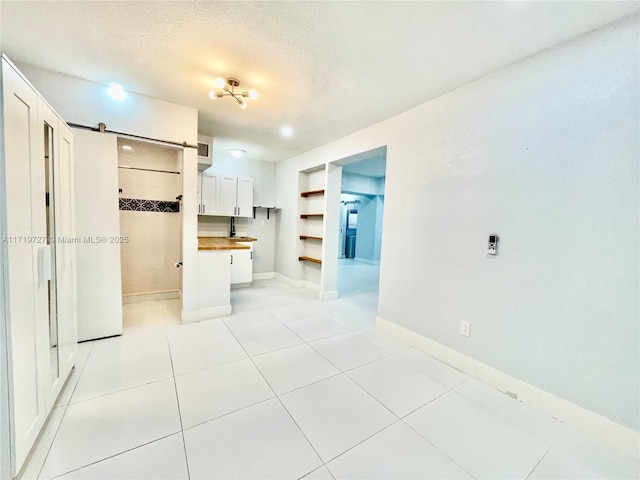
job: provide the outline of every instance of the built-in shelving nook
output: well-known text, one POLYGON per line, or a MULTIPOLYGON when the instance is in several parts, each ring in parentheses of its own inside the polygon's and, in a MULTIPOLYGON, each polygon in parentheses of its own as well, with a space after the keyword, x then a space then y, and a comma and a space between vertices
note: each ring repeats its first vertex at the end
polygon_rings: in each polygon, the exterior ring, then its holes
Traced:
POLYGON ((303 279, 320 288, 322 271, 324 219, 326 205, 324 192, 326 178, 324 165, 312 169, 299 172, 298 221, 298 256, 303 272, 303 279))

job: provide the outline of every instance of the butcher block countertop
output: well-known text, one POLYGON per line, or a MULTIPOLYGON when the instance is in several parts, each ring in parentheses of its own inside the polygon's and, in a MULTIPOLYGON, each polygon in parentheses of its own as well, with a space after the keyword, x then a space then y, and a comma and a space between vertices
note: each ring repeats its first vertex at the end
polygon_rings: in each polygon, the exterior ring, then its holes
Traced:
POLYGON ((258 240, 256 238, 248 237, 233 237, 232 239, 227 237, 218 237, 198 236, 198 250, 227 250, 250 249, 250 247, 238 242, 253 242, 258 240))

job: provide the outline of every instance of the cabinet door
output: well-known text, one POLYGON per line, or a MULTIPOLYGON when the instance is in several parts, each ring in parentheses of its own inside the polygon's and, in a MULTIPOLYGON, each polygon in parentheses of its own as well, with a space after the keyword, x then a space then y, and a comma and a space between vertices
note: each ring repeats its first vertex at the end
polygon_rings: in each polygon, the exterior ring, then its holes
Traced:
POLYGON ((202 214, 202 177, 203 175, 201 171, 197 171, 197 196, 198 214, 202 214))
POLYGON ((42 229, 42 211, 33 212, 31 206, 35 200, 44 211, 44 162, 39 155, 43 133, 39 127, 37 115, 37 95, 9 64, 2 60, 4 137, 5 145, 4 173, 5 197, 1 202, 6 210, 6 231, 8 239, 6 247, 7 263, 3 257, 0 267, 8 285, 9 302, 7 307, 10 325, 9 351, 11 370, 9 381, 12 398, 13 476, 20 469, 46 418, 46 400, 48 385, 45 373, 48 363, 43 354, 48 352, 48 323, 42 312, 46 307, 46 289, 39 279, 43 272, 38 258, 43 256, 33 229, 34 220, 39 233, 42 229))
POLYGON ((218 214, 218 210, 220 194, 219 190, 220 180, 219 175, 213 174, 209 174, 206 172, 202 172, 202 178, 201 205, 202 207, 201 214, 208 215, 214 215, 218 214))
POLYGON ((236 216, 236 206, 237 184, 237 177, 228 175, 220 175, 220 190, 218 215, 227 216, 236 216))
MULTIPOLYGON (((75 361, 75 356, 77 341, 76 249, 76 242, 58 242, 58 252, 60 256, 60 260, 56 268, 58 272, 58 308, 57 329, 59 372, 60 379, 63 385, 75 361)), ((58 148, 57 177, 59 188, 59 208, 56 212, 56 220, 59 224, 58 231, 66 239, 76 239, 75 218, 75 199, 73 194, 75 187, 73 151, 73 135, 71 131, 61 120, 58 124, 58 133, 57 138, 58 148)))
POLYGON ((252 282, 252 251, 248 250, 231 250, 232 259, 230 277, 230 283, 233 284, 248 283, 252 282))
POLYGON ((245 177, 238 177, 237 182, 237 211, 236 215, 242 217, 249 217, 253 216, 253 178, 245 177))

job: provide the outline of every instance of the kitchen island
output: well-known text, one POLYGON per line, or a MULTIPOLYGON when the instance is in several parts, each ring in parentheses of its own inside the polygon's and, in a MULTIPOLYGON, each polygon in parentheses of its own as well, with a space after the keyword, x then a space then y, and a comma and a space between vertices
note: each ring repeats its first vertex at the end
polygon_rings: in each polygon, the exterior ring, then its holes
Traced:
POLYGON ((251 237, 226 237, 198 236, 198 310, 190 313, 189 318, 182 318, 187 322, 193 322, 230 315, 232 311, 230 300, 230 290, 232 284, 251 283, 252 242, 258 240, 251 237))

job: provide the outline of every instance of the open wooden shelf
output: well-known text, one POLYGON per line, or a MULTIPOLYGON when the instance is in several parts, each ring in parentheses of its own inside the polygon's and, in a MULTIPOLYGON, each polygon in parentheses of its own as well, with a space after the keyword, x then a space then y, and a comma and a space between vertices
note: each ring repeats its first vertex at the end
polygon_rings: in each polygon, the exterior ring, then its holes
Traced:
POLYGON ((312 218, 323 218, 323 214, 321 213, 309 213, 305 214, 301 214, 300 217, 301 219, 312 218))
POLYGON ((322 240, 322 237, 306 235, 301 235, 299 236, 300 240, 320 240, 322 240))
POLYGON ((314 258, 306 256, 300 256, 299 259, 299 261, 307 261, 312 262, 318 264, 322 264, 322 261, 319 259, 314 258))
POLYGON ((317 190, 313 190, 309 191, 301 192, 301 197, 308 197, 314 195, 323 195, 325 191, 324 189, 321 189, 317 190))

